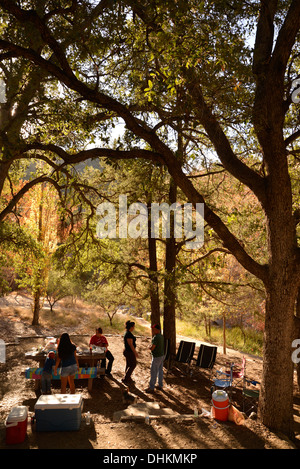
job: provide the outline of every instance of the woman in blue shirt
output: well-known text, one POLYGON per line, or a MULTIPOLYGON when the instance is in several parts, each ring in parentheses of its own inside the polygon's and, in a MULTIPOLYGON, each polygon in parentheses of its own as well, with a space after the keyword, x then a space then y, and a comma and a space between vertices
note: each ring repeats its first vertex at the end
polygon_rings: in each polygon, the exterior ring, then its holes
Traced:
POLYGON ((76 346, 72 343, 68 334, 64 333, 60 338, 57 351, 58 351, 56 363, 54 371, 55 376, 57 373, 57 368, 61 362, 61 391, 64 395, 66 392, 66 388, 68 381, 69 383, 71 395, 75 393, 75 385, 74 380, 76 372, 79 370, 79 365, 76 353, 76 346))

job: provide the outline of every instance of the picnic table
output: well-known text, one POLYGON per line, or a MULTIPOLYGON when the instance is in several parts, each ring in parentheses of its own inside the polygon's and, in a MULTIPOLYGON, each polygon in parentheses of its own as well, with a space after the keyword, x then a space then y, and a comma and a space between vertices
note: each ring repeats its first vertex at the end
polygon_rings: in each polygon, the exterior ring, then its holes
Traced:
MULTIPOLYGON (((93 379, 98 375, 103 376, 105 375, 105 368, 101 368, 101 361, 106 357, 105 353, 88 349, 80 350, 79 348, 76 352, 79 364, 79 373, 75 377, 75 379, 88 379, 88 390, 91 391, 93 383, 93 379), (96 366, 98 362, 100 362, 100 366, 96 366)), ((40 383, 40 374, 45 362, 48 352, 43 350, 32 351, 26 352, 25 355, 26 360, 35 360, 38 364, 38 368, 34 369, 30 368, 25 371, 25 376, 28 378, 35 379, 35 387, 39 389, 40 383)), ((60 379, 59 368, 56 378, 53 374, 53 379, 60 379)))

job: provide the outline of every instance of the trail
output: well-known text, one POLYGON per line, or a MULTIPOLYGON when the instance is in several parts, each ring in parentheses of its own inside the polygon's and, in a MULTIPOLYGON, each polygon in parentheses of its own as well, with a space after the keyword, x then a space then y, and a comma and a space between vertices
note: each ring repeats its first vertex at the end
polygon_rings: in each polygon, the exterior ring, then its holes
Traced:
MULTIPOLYGON (((176 335, 176 340, 177 344, 182 340, 191 342, 195 342, 197 348, 202 344, 209 345, 209 346, 213 345, 217 345, 217 354, 224 354, 224 349, 223 345, 218 345, 193 338, 181 335, 176 335)), ((262 357, 242 352, 226 346, 226 354, 230 360, 234 355, 236 359, 236 353, 240 353, 241 360, 243 356, 248 360, 261 360, 262 362, 262 357)), ((151 325, 148 321, 141 317, 133 316, 136 321, 141 325, 150 329, 151 329, 151 325)), ((119 313, 122 314, 124 313, 119 313)))

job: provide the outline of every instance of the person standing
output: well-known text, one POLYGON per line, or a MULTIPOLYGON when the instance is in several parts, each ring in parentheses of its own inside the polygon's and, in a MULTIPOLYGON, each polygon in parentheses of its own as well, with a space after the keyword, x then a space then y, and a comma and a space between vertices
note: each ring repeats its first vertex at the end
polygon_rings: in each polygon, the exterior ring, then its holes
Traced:
POLYGON ((64 394, 66 393, 66 388, 68 381, 69 383, 71 395, 75 393, 75 386, 74 379, 76 374, 79 370, 79 365, 76 353, 76 344, 72 343, 68 334, 67 333, 63 333, 60 338, 57 350, 57 358, 54 370, 54 375, 58 374, 57 373, 57 368, 61 362, 61 393, 64 394))
POLYGON ((132 334, 135 327, 135 323, 131 321, 127 321, 125 325, 126 331, 124 335, 124 349, 123 354, 126 359, 125 377, 121 380, 125 384, 129 384, 130 381, 132 381, 131 375, 136 367, 138 355, 136 351, 136 337, 132 334))
POLYGON ((55 366, 55 353, 54 351, 50 351, 45 362, 41 376, 42 395, 43 394, 51 394, 51 390, 52 370, 53 366, 55 366))
POLYGON ((152 359, 150 373, 150 381, 149 386, 146 390, 147 393, 154 393, 154 390, 157 379, 158 379, 158 388, 163 390, 163 374, 164 352, 164 338, 161 332, 161 328, 159 324, 154 324, 152 327, 153 334, 152 343, 150 348, 152 356, 152 359))
POLYGON ((106 348, 105 349, 105 357, 101 362, 101 367, 105 368, 105 374, 109 375, 111 374, 112 366, 114 360, 114 356, 112 354, 108 349, 108 343, 107 338, 103 335, 103 331, 101 327, 100 327, 96 329, 96 334, 91 337, 89 344, 90 348, 94 345, 98 347, 106 348), (106 366, 106 358, 108 361, 108 365, 106 369, 106 366))

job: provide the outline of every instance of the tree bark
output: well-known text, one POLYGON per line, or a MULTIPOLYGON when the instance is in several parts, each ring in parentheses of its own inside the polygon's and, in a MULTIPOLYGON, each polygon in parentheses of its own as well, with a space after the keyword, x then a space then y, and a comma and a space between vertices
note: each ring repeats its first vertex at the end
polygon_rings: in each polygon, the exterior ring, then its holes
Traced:
MULTIPOLYGON (((295 324, 295 330, 294 339, 300 339, 300 288, 298 288, 298 290, 296 302, 295 324)), ((297 374, 297 380, 298 388, 300 391, 300 361, 296 364, 297 374)))
MULTIPOLYGON (((151 222, 151 216, 149 216, 148 223, 148 242, 149 264, 150 268, 149 277, 150 304, 151 306, 151 323, 153 324, 160 323, 160 309, 159 296, 158 273, 157 264, 156 243, 156 239, 152 237, 151 222)), ((147 203, 148 210, 148 214, 151 214, 151 202, 147 203)))
POLYGON ((293 438, 294 427, 293 416, 293 377, 294 365, 291 358, 292 348, 292 343, 294 335, 294 325, 293 314, 295 302, 296 292, 295 286, 290 284, 290 277, 283 280, 279 274, 276 284, 270 285, 267 292, 264 349, 263 376, 261 387, 261 391, 259 407, 259 413, 263 422, 267 427, 276 431, 280 431, 293 438))
POLYGON ((280 431, 293 438, 293 375, 294 365, 291 357, 295 323, 294 318, 296 300, 299 283, 299 273, 295 223, 293 218, 291 184, 281 135, 275 127, 272 136, 267 139, 265 133, 261 132, 261 140, 264 144, 264 152, 268 176, 266 213, 268 233, 268 248, 269 254, 268 281, 265 285, 266 289, 266 305, 263 370, 262 388, 260 400, 260 413, 264 424, 275 431, 280 431))
MULTIPOLYGON (((33 316, 32 325, 38 325, 39 323, 40 305, 41 289, 39 285, 40 278, 43 274, 42 269, 38 268, 38 274, 35 278, 35 285, 36 289, 34 291, 34 295, 33 316)), ((37 238, 38 242, 42 242, 44 238, 43 217, 43 204, 44 190, 44 186, 42 183, 41 190, 41 198, 38 209, 38 236, 37 238)))
MULTIPOLYGON (((164 324, 163 329, 164 333, 164 337, 170 341, 170 351, 171 355, 176 355, 176 282, 175 278, 176 256, 176 242, 174 236, 174 221, 173 213, 170 213, 170 237, 166 241, 165 264, 164 298, 164 324)), ((169 200, 170 204, 176 202, 177 188, 173 180, 171 178, 169 194, 169 200)))
POLYGON ((278 4, 276 0, 262 2, 257 29, 253 63, 253 72, 256 79, 256 91, 253 112, 253 125, 263 153, 265 169, 265 200, 260 199, 266 214, 268 234, 268 252, 269 256, 267 279, 264 283, 267 292, 265 326, 263 374, 260 402, 260 413, 263 423, 271 429, 293 436, 293 374, 294 366, 291 357, 295 326, 294 317, 295 305, 299 284, 299 253, 293 216, 292 191, 283 131, 287 108, 284 81, 287 64, 300 26, 300 3, 293 0, 274 45, 274 20, 278 4))
POLYGON ((41 293, 39 287, 34 294, 33 313, 32 325, 35 326, 39 325, 40 304, 40 299, 41 293))
POLYGON ((226 355, 226 313, 224 310, 223 315, 223 354, 226 355))
POLYGON ((292 201, 291 188, 286 161, 280 151, 281 141, 273 140, 271 147, 273 151, 264 153, 269 167, 272 157, 276 159, 276 163, 268 171, 268 203, 266 207, 268 234, 269 263, 268 270, 268 281, 265 285, 266 291, 266 305, 263 370, 262 388, 260 400, 260 414, 264 424, 275 431, 280 431, 293 438, 293 374, 294 366, 291 356, 295 330, 294 315, 299 283, 299 273, 295 226, 292 213, 292 201))

